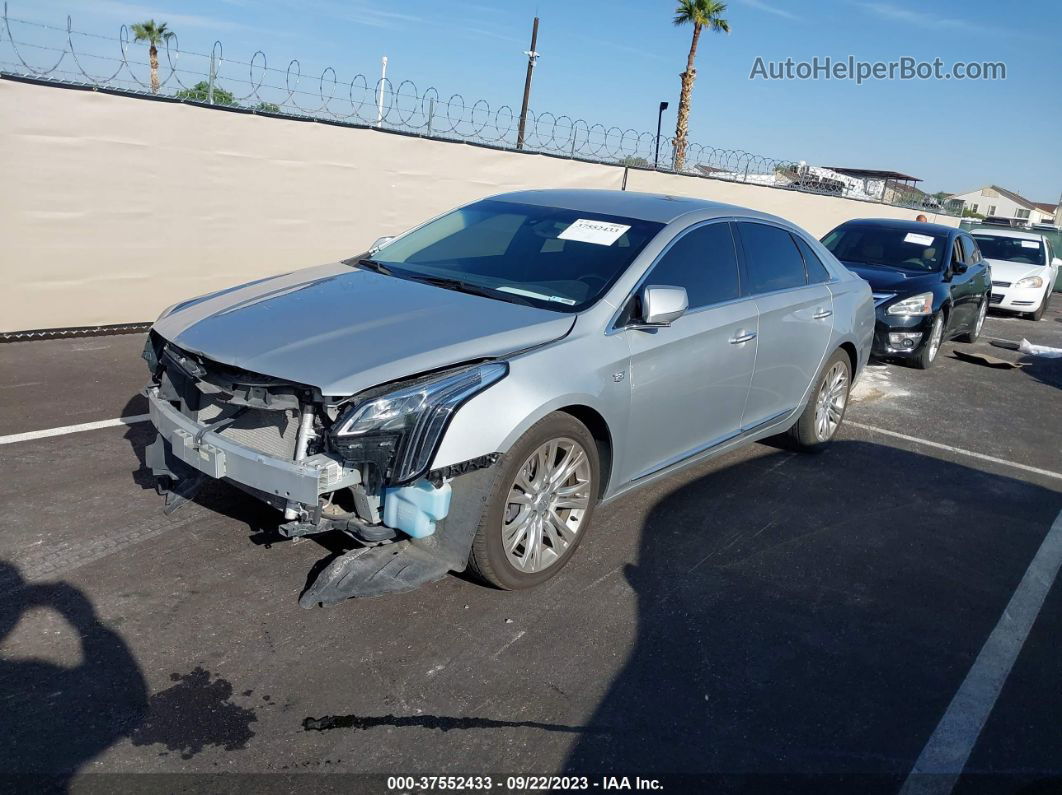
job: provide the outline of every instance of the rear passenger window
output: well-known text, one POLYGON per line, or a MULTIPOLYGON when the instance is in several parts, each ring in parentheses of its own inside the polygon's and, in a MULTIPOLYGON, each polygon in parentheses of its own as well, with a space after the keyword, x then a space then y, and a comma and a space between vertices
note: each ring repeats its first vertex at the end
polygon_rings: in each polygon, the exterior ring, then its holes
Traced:
POLYGON ((979 249, 976 243, 969 237, 963 236, 962 241, 966 256, 966 263, 970 265, 975 265, 981 262, 981 257, 979 249))
POLYGON ((739 273, 734 242, 729 222, 718 222, 695 228, 677 240, 654 267, 646 283, 650 285, 680 286, 686 288, 690 308, 694 309, 739 297, 739 273))
POLYGON ((803 257, 806 268, 809 283, 820 283, 830 281, 831 275, 821 260, 808 243, 797 235, 792 235, 803 257))
POLYGON ((965 260, 965 256, 962 249, 962 240, 960 237, 956 237, 953 242, 952 256, 951 261, 953 266, 955 265, 962 264, 965 260))
POLYGON ((765 224, 742 222, 737 224, 746 256, 748 279, 748 293, 755 294, 802 286, 806 284, 804 265, 801 255, 789 233, 783 229, 765 224))

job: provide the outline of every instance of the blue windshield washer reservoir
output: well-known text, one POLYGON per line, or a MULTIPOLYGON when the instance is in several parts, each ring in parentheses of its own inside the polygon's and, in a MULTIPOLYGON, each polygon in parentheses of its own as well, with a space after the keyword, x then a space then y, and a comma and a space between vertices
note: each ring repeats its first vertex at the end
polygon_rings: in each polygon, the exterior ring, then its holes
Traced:
POLYGON ((450 484, 446 483, 438 488, 423 480, 411 485, 394 488, 386 488, 384 493, 383 524, 401 531, 414 538, 422 538, 434 534, 437 521, 442 519, 448 514, 452 492, 450 484))

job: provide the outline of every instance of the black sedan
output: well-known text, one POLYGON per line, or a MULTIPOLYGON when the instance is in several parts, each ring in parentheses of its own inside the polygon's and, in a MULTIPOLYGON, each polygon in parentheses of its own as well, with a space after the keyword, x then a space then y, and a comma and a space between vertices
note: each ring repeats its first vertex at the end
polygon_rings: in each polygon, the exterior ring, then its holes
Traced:
POLYGON ((883 219, 861 219, 847 222, 835 228, 821 242, 849 269, 870 283, 876 307, 876 323, 873 354, 882 358, 904 358, 923 370, 932 364, 943 341, 958 337, 972 343, 980 333, 989 304, 991 287, 990 270, 973 238, 964 230, 924 222, 883 219))

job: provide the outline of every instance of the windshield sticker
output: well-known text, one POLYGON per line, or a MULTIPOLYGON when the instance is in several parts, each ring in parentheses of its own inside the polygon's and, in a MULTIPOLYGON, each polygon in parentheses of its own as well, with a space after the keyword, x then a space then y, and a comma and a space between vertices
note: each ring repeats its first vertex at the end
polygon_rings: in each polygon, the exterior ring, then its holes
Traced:
POLYGON ((562 232, 558 235, 558 239, 578 241, 600 245, 609 246, 616 242, 631 227, 627 225, 585 219, 577 219, 562 232))
POLYGON ((1040 245, 1038 241, 1021 240, 1021 246, 1025 248, 1039 249, 1040 245))
POLYGON ((916 233, 909 233, 904 237, 904 242, 916 244, 916 245, 929 246, 933 245, 933 236, 916 233))

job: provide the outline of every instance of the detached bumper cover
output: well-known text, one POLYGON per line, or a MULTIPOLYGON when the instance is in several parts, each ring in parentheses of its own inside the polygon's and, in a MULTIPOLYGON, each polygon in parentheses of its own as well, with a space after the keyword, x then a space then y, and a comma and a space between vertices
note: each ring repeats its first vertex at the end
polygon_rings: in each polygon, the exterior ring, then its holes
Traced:
POLYGON ((332 559, 300 596, 300 605, 307 609, 319 606, 333 605, 353 597, 369 597, 412 590, 424 584, 442 579, 451 571, 460 572, 466 568, 473 540, 487 506, 487 498, 494 473, 491 469, 480 469, 454 479, 450 510, 433 535, 375 547, 355 549, 332 559))
POLYGON ((319 495, 351 483, 353 473, 345 469, 339 460, 323 454, 314 455, 298 462, 284 460, 233 442, 188 418, 169 403, 159 397, 157 388, 151 387, 145 391, 149 404, 151 420, 172 456, 195 470, 212 478, 230 480, 284 500, 292 500, 309 505, 316 505, 319 495))

